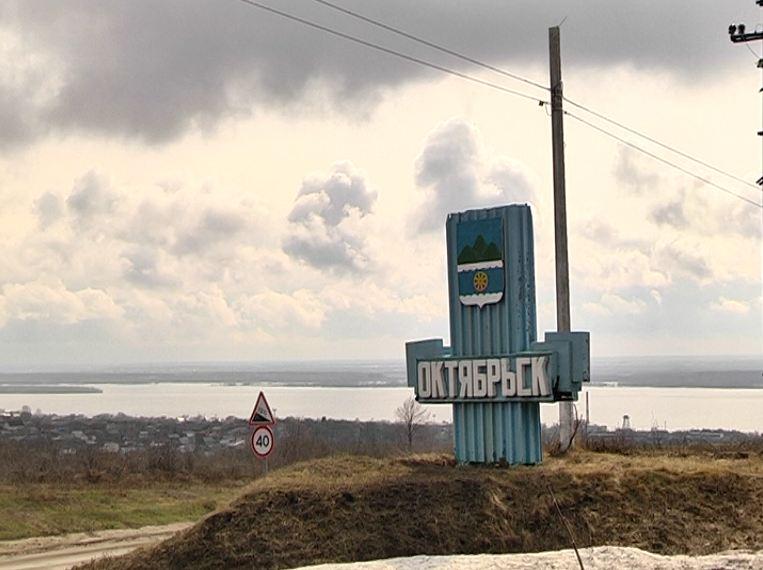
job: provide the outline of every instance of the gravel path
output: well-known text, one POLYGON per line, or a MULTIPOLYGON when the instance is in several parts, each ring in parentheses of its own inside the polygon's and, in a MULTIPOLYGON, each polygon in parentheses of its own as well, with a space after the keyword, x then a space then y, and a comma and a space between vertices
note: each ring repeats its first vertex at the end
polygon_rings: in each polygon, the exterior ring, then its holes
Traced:
POLYGON ((0 542, 0 570, 65 570, 77 564, 87 562, 95 558, 125 554, 137 548, 151 545, 168 538, 177 532, 190 527, 193 523, 188 522, 159 526, 149 526, 136 529, 109 530, 90 533, 77 533, 59 536, 34 538, 12 541, 0 542))

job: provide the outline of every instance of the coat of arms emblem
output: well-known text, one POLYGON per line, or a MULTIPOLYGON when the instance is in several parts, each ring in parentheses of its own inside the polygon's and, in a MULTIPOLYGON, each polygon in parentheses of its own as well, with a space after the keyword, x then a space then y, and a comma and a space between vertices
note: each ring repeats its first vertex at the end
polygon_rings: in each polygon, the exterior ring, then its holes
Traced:
POLYGON ((473 221, 459 222, 457 226, 457 265, 459 298, 462 304, 482 307, 486 304, 497 303, 503 298, 504 288, 504 273, 502 222, 500 218, 473 221))

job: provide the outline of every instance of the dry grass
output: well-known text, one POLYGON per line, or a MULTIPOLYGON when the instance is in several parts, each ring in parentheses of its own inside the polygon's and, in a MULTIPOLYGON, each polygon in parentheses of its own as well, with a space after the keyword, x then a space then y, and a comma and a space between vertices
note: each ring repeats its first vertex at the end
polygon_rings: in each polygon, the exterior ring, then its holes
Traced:
POLYGON ((20 486, 0 485, 0 541, 77 532, 93 532, 106 529, 119 529, 197 520, 211 511, 228 504, 230 500, 240 493, 242 484, 229 482, 216 484, 198 483, 174 483, 154 482, 150 484, 136 485, 85 484, 78 485, 64 484, 31 484, 20 486))
POLYGON ((182 534, 150 550, 94 564, 91 568, 284 568, 315 563, 365 560, 417 554, 491 553, 541 551, 569 547, 569 539, 554 508, 549 491, 550 486, 572 528, 579 546, 610 544, 634 546, 656 552, 702 554, 734 548, 763 548, 763 456, 757 453, 728 457, 686 452, 685 456, 642 453, 628 456, 581 451, 562 458, 552 458, 542 466, 509 469, 457 466, 445 456, 434 455, 392 459, 335 457, 294 465, 257 481, 238 500, 182 534))

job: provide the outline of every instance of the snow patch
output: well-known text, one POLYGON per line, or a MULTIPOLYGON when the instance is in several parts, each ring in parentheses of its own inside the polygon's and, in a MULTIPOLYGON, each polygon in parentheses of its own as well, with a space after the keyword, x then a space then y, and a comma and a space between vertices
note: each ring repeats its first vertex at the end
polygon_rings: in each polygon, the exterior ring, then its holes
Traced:
MULTIPOLYGON (((579 566, 573 549, 549 552, 521 554, 487 555, 423 556, 343 564, 328 564, 306 567, 297 570, 400 570, 527 570, 541 568, 551 570, 578 570, 579 566)), ((763 551, 731 551, 705 556, 688 556, 684 555, 666 556, 654 554, 632 547, 601 546, 581 549, 580 554, 586 570, 609 570, 621 568, 651 570, 763 570, 763 551)))

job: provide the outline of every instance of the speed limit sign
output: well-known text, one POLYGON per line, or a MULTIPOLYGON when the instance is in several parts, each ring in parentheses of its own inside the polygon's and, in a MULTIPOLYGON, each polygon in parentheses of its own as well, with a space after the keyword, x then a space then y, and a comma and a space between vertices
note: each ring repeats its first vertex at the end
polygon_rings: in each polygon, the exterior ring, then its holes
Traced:
POLYGON ((251 448, 254 454, 259 458, 264 459, 272 452, 274 444, 274 438, 271 429, 267 426, 259 426, 251 433, 251 448))

